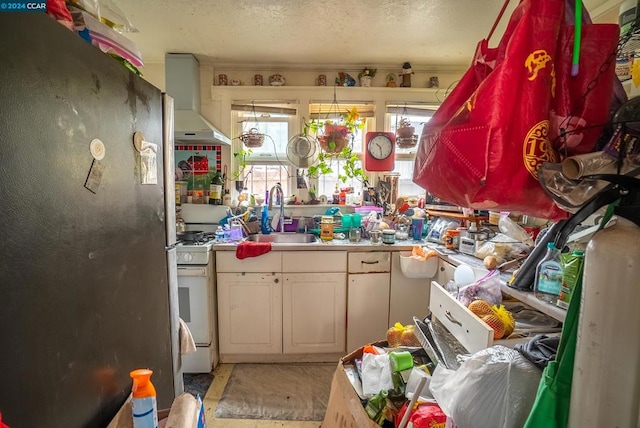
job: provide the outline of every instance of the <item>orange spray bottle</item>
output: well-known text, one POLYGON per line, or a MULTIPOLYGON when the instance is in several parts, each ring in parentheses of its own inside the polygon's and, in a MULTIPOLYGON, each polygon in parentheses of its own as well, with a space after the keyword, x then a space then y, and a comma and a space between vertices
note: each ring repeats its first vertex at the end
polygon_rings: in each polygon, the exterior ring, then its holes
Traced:
POLYGON ((153 373, 150 369, 138 369, 130 372, 130 376, 133 380, 132 393, 132 404, 133 424, 134 428, 158 428, 157 414, 156 391, 154 386, 149 379, 153 373))

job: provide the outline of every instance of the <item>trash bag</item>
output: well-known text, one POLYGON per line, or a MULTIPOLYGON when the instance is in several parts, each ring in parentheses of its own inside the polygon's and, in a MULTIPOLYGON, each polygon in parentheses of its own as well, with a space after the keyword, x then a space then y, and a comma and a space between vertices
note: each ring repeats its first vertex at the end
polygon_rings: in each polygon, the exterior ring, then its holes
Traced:
POLYGON ((429 389, 446 415, 452 417, 458 428, 476 428, 480 427, 503 428, 520 428, 524 425, 536 397, 536 393, 542 372, 517 351, 500 345, 496 345, 478 352, 468 357, 457 370, 453 371, 438 365, 432 377, 429 389))

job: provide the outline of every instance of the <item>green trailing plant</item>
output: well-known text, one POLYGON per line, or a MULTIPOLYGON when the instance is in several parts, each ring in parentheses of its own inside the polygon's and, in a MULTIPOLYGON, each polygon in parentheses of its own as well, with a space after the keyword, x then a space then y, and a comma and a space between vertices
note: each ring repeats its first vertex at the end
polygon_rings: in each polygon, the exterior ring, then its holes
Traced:
POLYGON ((332 153, 322 152, 319 154, 317 163, 309 167, 306 174, 311 178, 316 178, 321 175, 330 174, 334 172, 332 165, 334 161, 343 161, 342 170, 338 172, 338 178, 344 183, 350 178, 354 178, 362 182, 367 181, 367 176, 363 168, 358 165, 359 157, 352 151, 351 147, 345 147, 338 153, 332 153))
POLYGON ((247 167, 247 158, 252 154, 252 150, 249 148, 244 148, 239 151, 233 154, 238 169, 232 175, 231 179, 235 181, 240 180, 245 180, 244 172, 247 167))

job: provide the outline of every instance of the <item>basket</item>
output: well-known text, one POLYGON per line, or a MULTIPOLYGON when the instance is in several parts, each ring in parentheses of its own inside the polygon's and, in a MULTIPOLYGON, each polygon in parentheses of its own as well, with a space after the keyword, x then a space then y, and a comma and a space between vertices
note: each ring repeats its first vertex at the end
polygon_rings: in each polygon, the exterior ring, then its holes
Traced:
POLYGON ((245 146, 249 148, 257 148, 263 146, 265 136, 259 132, 257 128, 251 128, 248 132, 244 133, 239 137, 245 146))
POLYGON ((403 275, 408 278, 432 278, 436 276, 437 271, 438 257, 431 257, 423 261, 411 256, 411 253, 406 253, 400 252, 400 265, 403 275))
POLYGON ((411 148, 416 146, 418 140, 417 135, 412 135, 408 137, 402 137, 398 136, 396 139, 396 144, 398 148, 411 148))
POLYGON ((317 138, 323 151, 330 153, 339 153, 345 148, 346 148, 349 142, 348 138, 344 137, 338 137, 332 134, 326 136, 321 136, 317 138))

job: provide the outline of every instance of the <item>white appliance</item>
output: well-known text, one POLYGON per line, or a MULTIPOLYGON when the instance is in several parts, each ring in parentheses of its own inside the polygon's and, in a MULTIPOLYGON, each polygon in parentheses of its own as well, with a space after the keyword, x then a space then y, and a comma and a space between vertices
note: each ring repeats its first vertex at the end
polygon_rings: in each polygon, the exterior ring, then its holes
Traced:
POLYGON ((182 242, 177 245, 179 315, 189 328, 194 338, 197 350, 194 354, 182 355, 182 373, 209 373, 215 368, 219 361, 217 330, 217 308, 215 284, 213 241, 206 242, 182 242))

